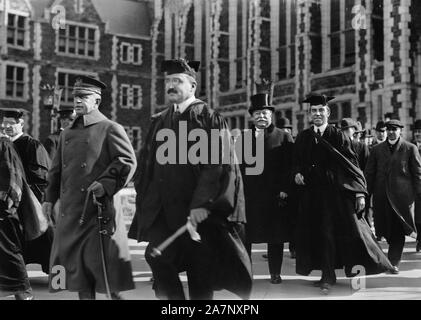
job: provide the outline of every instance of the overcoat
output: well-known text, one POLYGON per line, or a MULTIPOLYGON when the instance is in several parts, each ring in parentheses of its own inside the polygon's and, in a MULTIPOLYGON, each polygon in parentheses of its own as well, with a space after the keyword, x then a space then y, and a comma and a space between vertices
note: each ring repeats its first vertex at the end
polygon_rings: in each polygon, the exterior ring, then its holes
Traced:
MULTIPOLYGON (((416 224, 420 224, 421 226, 421 197, 416 197, 415 204, 415 216, 414 214, 415 222, 416 224)), ((417 230, 418 236, 419 238, 421 235, 421 230, 417 230)), ((419 147, 418 149, 420 156, 421 154, 421 147, 419 147)), ((414 141, 413 142, 415 146, 416 145, 417 147, 417 143, 414 141)))
POLYGON ((60 133, 62 132, 62 129, 48 136, 44 142, 44 144, 43 144, 48 154, 51 161, 52 161, 55 155, 58 145, 60 133))
MULTIPOLYGON (((60 198, 60 205, 51 257, 51 269, 56 265, 64 266, 66 273, 66 289, 70 291, 89 291, 94 287, 96 292, 105 293, 106 291, 101 263, 101 257, 98 222, 97 217, 97 207, 93 204, 92 196, 88 199, 84 225, 79 224, 87 194, 87 188, 96 180, 103 185, 106 195, 100 199, 104 207, 103 214, 107 222, 105 227, 113 236, 104 236, 104 249, 111 292, 115 292, 134 289, 125 225, 122 216, 116 216, 113 204, 113 196, 128 183, 133 175, 136 165, 136 160, 133 148, 122 126, 108 119, 100 111, 95 110, 74 122, 71 126, 65 129, 60 136, 57 152, 48 176, 47 201, 54 204, 60 198)), ((54 291, 51 281, 54 274, 50 274, 50 290, 54 291)))
POLYGON ((244 191, 246 202, 246 216, 247 220, 246 231, 246 241, 249 243, 270 243, 289 242, 291 227, 290 229, 286 202, 280 206, 279 195, 280 191, 290 194, 291 186, 291 173, 293 140, 291 135, 272 125, 264 131, 264 158, 260 157, 263 161, 263 172, 257 175, 253 174, 246 174, 246 167, 253 167, 257 164, 247 164, 244 155, 246 148, 251 149, 257 160, 259 157, 256 153, 256 141, 254 128, 246 136, 243 132, 242 138, 243 150, 243 157, 240 165, 244 183, 244 191))
POLYGON ((414 219, 414 211, 415 201, 417 197, 421 197, 421 159, 416 146, 406 141, 401 137, 397 143, 395 151, 391 153, 387 141, 379 144, 372 148, 365 172, 369 192, 373 194, 374 222, 377 236, 384 236, 387 240, 391 234, 391 220, 387 210, 392 209, 392 214, 396 214, 401 222, 406 235, 410 235, 415 232, 414 219))

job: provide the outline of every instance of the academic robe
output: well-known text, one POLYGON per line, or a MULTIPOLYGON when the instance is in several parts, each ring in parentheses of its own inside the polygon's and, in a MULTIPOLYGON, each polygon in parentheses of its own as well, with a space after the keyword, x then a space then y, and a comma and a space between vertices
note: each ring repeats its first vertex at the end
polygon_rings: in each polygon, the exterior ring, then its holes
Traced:
POLYGON ((301 173, 304 177, 305 185, 299 188, 299 210, 297 222, 296 249, 296 270, 298 274, 307 275, 313 270, 322 270, 322 257, 325 252, 324 248, 327 244, 334 249, 334 269, 344 268, 347 276, 353 276, 352 267, 359 265, 364 266, 366 274, 374 274, 393 269, 390 262, 380 248, 364 220, 359 220, 355 211, 356 194, 367 195, 366 184, 362 171, 358 168, 356 156, 352 150, 349 139, 338 129, 332 126, 328 125, 322 136, 323 141, 316 142, 315 134, 312 127, 301 132, 297 137, 294 148, 294 173, 301 173))

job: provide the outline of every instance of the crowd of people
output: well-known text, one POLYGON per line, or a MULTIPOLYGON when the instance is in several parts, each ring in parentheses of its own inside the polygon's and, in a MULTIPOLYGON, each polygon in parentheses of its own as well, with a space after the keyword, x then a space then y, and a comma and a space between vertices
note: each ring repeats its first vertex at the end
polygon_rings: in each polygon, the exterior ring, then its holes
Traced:
POLYGON ((134 288, 127 237, 149 243, 144 255, 153 273, 153 289, 158 299, 186 299, 179 272, 187 272, 189 299, 212 299, 215 290, 226 289, 245 299, 250 297, 253 283, 252 244, 266 243, 269 274, 271 284, 282 284, 282 267, 285 243, 289 243, 290 255, 296 259, 296 274, 307 276, 314 270, 321 270, 321 279, 313 284, 327 295, 336 281, 336 269, 344 269, 347 278, 355 276, 354 266, 363 266, 367 275, 387 272, 398 275, 406 236, 417 238, 416 251, 421 251, 421 119, 414 122, 414 141, 405 141, 401 133, 404 127, 398 119, 379 121, 374 129, 363 130, 360 123, 350 118, 343 118, 337 126, 329 124, 331 97, 312 93, 303 101, 308 107, 309 127, 293 138, 291 124, 287 118, 275 119, 269 92, 259 92, 251 97, 249 112, 254 125, 234 139, 229 137, 228 148, 217 146, 217 158, 207 159, 196 145, 199 136, 205 140, 205 150, 215 148, 212 131, 230 132, 223 116, 195 96, 197 86, 196 77, 200 62, 177 59, 163 61, 161 71, 165 73, 165 88, 170 107, 154 115, 140 153, 137 157, 122 126, 104 116, 99 110, 102 92, 107 88, 103 82, 87 76, 78 77, 73 87, 74 108, 59 110, 60 130, 48 137, 44 144, 24 133, 23 113, 15 109, 1 110, 2 126, 0 132, 0 293, 24 300, 34 299, 26 270, 26 264, 38 262, 49 276, 50 291, 67 290, 77 292, 80 299, 95 299, 97 293, 106 293, 111 299, 121 299, 120 292, 134 288), (122 217, 114 209, 112 197, 133 179, 136 191, 136 213, 127 235, 122 217), (241 160, 260 151, 263 164, 261 172, 248 171, 257 164, 241 160), (66 273, 65 283, 56 286, 54 266, 63 266, 66 273), (186 130, 189 140, 174 145, 168 141, 172 133, 178 139, 186 130), (187 159, 176 163, 163 161, 172 151, 177 159, 187 159), (386 255, 378 243, 386 239, 388 249, 386 255), (221 161, 227 153, 232 161, 221 161))

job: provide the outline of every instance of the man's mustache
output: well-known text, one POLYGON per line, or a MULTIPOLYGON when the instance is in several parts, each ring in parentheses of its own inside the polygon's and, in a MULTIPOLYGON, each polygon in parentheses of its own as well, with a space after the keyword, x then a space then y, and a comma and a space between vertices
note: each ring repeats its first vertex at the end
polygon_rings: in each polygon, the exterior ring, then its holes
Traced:
POLYGON ((174 93, 175 94, 179 93, 174 89, 169 89, 167 92, 167 94, 174 93))

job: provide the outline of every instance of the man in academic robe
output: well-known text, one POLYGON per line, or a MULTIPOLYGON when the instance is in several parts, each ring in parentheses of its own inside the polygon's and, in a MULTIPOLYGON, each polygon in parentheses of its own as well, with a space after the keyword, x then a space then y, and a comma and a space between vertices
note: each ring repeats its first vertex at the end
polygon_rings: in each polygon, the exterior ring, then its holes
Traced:
POLYGON ((388 256, 390 261, 394 267, 393 273, 397 275, 405 243, 405 236, 410 236, 415 238, 417 230, 415 226, 414 218, 415 200, 421 198, 421 158, 415 145, 409 142, 405 141, 401 135, 401 131, 404 126, 399 120, 393 119, 386 122, 387 132, 387 140, 379 144, 372 149, 365 172, 369 191, 373 194, 374 218, 374 222, 377 236, 385 238, 389 245, 388 256))
POLYGON ((212 299, 214 290, 225 287, 245 298, 250 295, 251 285, 251 267, 243 243, 239 240, 233 248, 231 239, 233 234, 243 233, 245 220, 241 174, 237 164, 221 162, 219 155, 213 160, 212 153, 222 151, 209 140, 212 128, 219 138, 219 132, 228 129, 226 122, 220 114, 212 109, 204 102, 194 97, 197 86, 196 75, 200 62, 196 61, 188 61, 181 59, 163 61, 161 69, 165 74, 165 88, 170 105, 167 109, 153 116, 152 122, 144 145, 140 153, 138 173, 135 179, 135 188, 137 193, 135 217, 130 228, 129 236, 140 241, 150 242, 145 252, 145 257, 153 273, 155 295, 161 299, 186 299, 178 273, 186 270, 188 280, 189 298, 195 300, 212 299), (183 234, 158 256, 152 256, 153 250, 189 221, 190 228, 196 228, 201 238, 200 242, 194 241, 188 232, 183 234), (197 143, 205 143, 206 147, 205 158, 196 159, 189 151, 197 143), (185 137, 195 132, 205 135, 197 142, 185 137), (233 181, 232 188, 226 188, 224 181, 233 181), (216 286, 215 281, 222 278, 220 286, 216 286), (235 233, 226 233, 230 229, 234 229, 235 233))
POLYGON ((358 220, 365 206, 366 185, 362 171, 358 167, 356 156, 351 147, 351 141, 338 129, 327 123, 331 112, 327 102, 334 98, 323 95, 312 95, 302 102, 310 103, 309 116, 313 125, 298 134, 294 148, 294 181, 300 188, 299 201, 300 205, 297 224, 296 268, 297 274, 308 275, 313 270, 321 270, 322 274, 321 279, 314 284, 321 289, 324 294, 328 294, 331 288, 336 282, 335 269, 344 268, 347 276, 353 276, 353 266, 360 265, 364 267, 366 274, 382 272, 392 267, 371 235, 371 231, 368 226, 368 233, 363 232, 364 225, 358 220), (367 246, 368 241, 373 245, 367 246))
MULTIPOLYGON (((25 123, 24 118, 24 112, 18 109, 5 109, 3 112, 3 125, 6 133, 12 141, 24 167, 26 180, 29 186, 40 203, 44 200, 44 194, 47 183, 47 174, 51 163, 47 152, 42 144, 38 140, 23 132, 25 123)), ((38 238, 31 241, 26 242, 24 257, 27 264, 34 263, 41 264, 43 272, 48 273, 49 267, 49 260, 53 238, 53 228, 50 226, 44 234, 38 238)))

